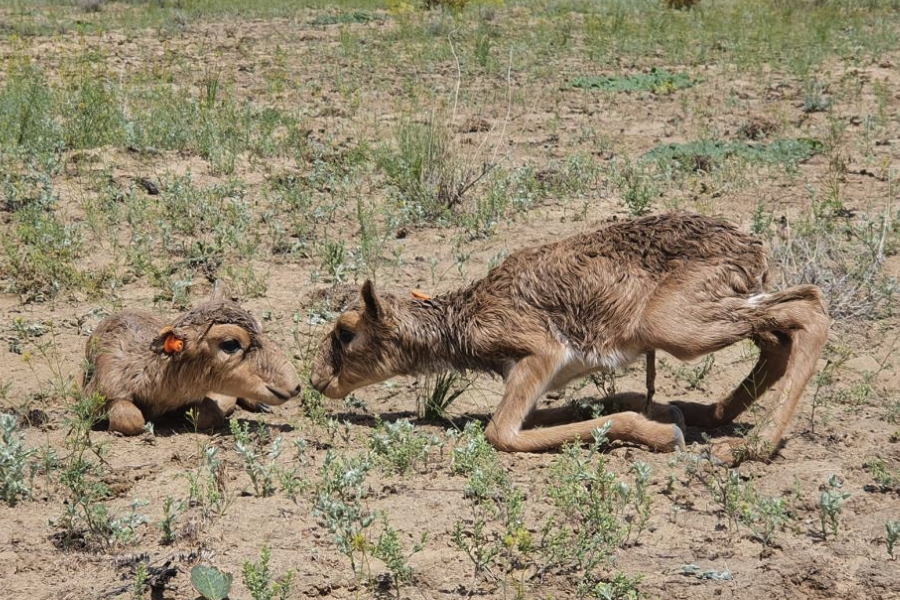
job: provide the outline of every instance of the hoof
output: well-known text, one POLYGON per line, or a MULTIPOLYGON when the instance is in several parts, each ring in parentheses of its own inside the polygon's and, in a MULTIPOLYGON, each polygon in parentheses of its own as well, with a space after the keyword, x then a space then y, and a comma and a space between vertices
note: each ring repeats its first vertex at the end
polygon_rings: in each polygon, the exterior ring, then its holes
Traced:
POLYGON ((668 409, 668 417, 671 423, 672 423, 680 429, 682 433, 686 431, 686 422, 682 412, 677 406, 669 404, 668 409))
POLYGON ((255 401, 242 398, 237 398, 236 404, 244 410, 251 412, 272 413, 272 408, 268 405, 260 403, 255 401))
POLYGON ((684 434, 683 429, 676 424, 673 424, 672 427, 673 431, 674 443, 675 449, 680 450, 684 450, 686 446, 684 434))

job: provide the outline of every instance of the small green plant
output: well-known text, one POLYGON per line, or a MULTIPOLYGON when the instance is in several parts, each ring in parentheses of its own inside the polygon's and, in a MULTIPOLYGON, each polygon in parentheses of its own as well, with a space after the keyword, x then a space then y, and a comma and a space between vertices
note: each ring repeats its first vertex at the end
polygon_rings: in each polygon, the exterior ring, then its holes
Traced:
POLYGON ((434 385, 424 399, 422 417, 427 420, 439 420, 447 417, 447 411, 451 404, 461 396, 470 386, 472 382, 467 382, 461 386, 457 385, 461 375, 454 371, 446 371, 437 375, 434 381, 434 385))
POLYGON ((900 520, 896 521, 887 521, 885 525, 887 537, 887 550, 889 555, 893 558, 894 556, 894 550, 895 546, 900 539, 900 520))
POLYGON ((184 510, 185 506, 183 501, 176 502, 171 496, 167 496, 164 501, 163 506, 163 518, 158 525, 162 532, 162 538, 161 543, 165 545, 173 544, 176 539, 175 524, 179 513, 184 510))
POLYGON ((642 216, 651 210, 653 201, 659 193, 648 170, 641 166, 636 166, 630 163, 626 163, 622 166, 615 165, 610 178, 618 188, 629 211, 634 216, 642 216))
POLYGON ((364 505, 365 489, 364 483, 369 471, 373 466, 371 458, 367 455, 342 456, 329 448, 319 470, 319 481, 314 487, 313 513, 322 520, 323 524, 332 534, 339 551, 349 559, 354 573, 359 575, 367 561, 370 546, 366 534, 375 519, 375 515, 364 505))
POLYGON ((26 498, 30 496, 34 477, 39 466, 30 460, 36 454, 36 450, 26 448, 24 444, 24 435, 17 430, 17 420, 14 415, 6 413, 0 413, 0 499, 14 507, 20 498, 26 498))
POLYGON ((434 449, 442 445, 442 441, 435 436, 415 432, 414 426, 405 418, 392 423, 385 423, 379 419, 369 441, 369 448, 385 469, 401 474, 407 473, 419 463, 422 467, 427 467, 428 455, 434 449))
POLYGON ((146 561, 141 560, 138 563, 135 570, 134 580, 132 584, 131 594, 132 600, 143 600, 145 589, 147 585, 149 575, 146 561))
POLYGON ((819 506, 821 533, 823 539, 826 539, 830 528, 832 536, 837 537, 839 532, 840 518, 843 508, 844 501, 851 496, 850 492, 840 491, 843 485, 843 481, 839 480, 836 474, 832 474, 829 478, 827 486, 820 495, 819 506))
POLYGON ((191 569, 191 582, 194 588, 201 596, 207 600, 223 600, 228 597, 233 579, 233 577, 230 573, 226 573, 216 568, 203 565, 197 565, 191 569))
POLYGON ((871 474, 880 491, 887 492, 895 491, 900 492, 900 471, 890 471, 887 467, 887 463, 882 459, 876 458, 869 461, 864 465, 866 470, 871 474))
POLYGON ((638 585, 641 581, 643 577, 640 575, 634 577, 630 577, 625 574, 617 571, 612 580, 605 582, 600 582, 593 584, 585 594, 587 597, 596 598, 603 600, 638 600, 645 596, 639 590, 638 585))
POLYGON ((228 424, 235 441, 235 449, 244 461, 245 470, 250 477, 256 496, 267 497, 273 495, 276 490, 275 482, 279 475, 279 468, 277 460, 282 450, 282 437, 278 436, 272 440, 263 458, 260 454, 268 436, 262 423, 256 437, 256 443, 251 437, 248 423, 232 419, 228 424))
POLYGON ((684 382, 690 390, 697 390, 702 389, 703 383, 712 371, 715 364, 715 355, 711 354, 704 357, 700 363, 696 366, 684 365, 679 364, 672 367, 665 361, 660 361, 663 366, 668 367, 674 377, 680 381, 684 382))
POLYGON ((258 562, 247 561, 243 563, 242 572, 244 585, 248 588, 253 600, 272 600, 276 598, 284 600, 289 596, 293 581, 294 573, 291 569, 280 578, 273 581, 273 575, 270 570, 269 563, 271 559, 271 551, 265 544, 260 551, 260 557, 258 562))
POLYGON ((409 564, 409 559, 424 548, 427 538, 427 532, 423 533, 419 542, 415 543, 410 553, 405 553, 402 547, 398 531, 391 526, 386 515, 382 514, 382 530, 377 542, 372 549, 372 555, 383 562, 390 572, 393 585, 399 600, 402 584, 408 583, 412 579, 413 569, 409 564))
POLYGON ((145 516, 138 514, 137 509, 147 503, 139 500, 132 501, 130 512, 123 514, 111 513, 103 501, 111 496, 110 490, 103 481, 104 471, 101 460, 106 449, 93 443, 90 437, 91 428, 103 417, 102 409, 106 400, 97 394, 90 396, 77 396, 73 409, 73 415, 68 421, 70 430, 65 443, 70 454, 60 461, 58 480, 66 493, 66 501, 63 516, 53 524, 61 530, 55 537, 56 542, 64 548, 97 549, 109 549, 136 541, 139 527, 148 521, 145 516))
POLYGON ((199 507, 203 521, 225 514, 233 498, 227 492, 225 466, 219 454, 219 449, 210 443, 199 450, 200 460, 198 468, 185 474, 189 487, 189 493, 188 506, 193 507, 199 507))
POLYGON ((679 90, 694 86, 698 82, 685 73, 671 73, 664 69, 658 69, 654 67, 648 73, 620 76, 580 76, 572 80, 572 86, 576 88, 617 92, 647 91, 662 95, 667 95, 679 90))

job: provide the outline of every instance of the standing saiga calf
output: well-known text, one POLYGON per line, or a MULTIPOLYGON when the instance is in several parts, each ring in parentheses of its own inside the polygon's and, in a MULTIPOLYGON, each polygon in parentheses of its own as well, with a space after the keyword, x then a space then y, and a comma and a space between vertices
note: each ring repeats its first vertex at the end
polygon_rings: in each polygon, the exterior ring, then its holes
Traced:
POLYGON ((214 289, 212 297, 171 322, 149 312, 128 310, 110 316, 97 326, 86 344, 86 369, 83 386, 85 394, 101 393, 105 398, 110 430, 129 435, 140 434, 146 421, 173 411, 198 407, 197 426, 202 429, 222 426, 237 404, 252 411, 260 408, 256 405, 280 405, 298 394, 301 388, 298 378, 288 359, 278 347, 263 335, 259 323, 250 313, 231 300, 227 287, 219 281, 214 289))
POLYGON ((826 342, 829 320, 820 289, 807 284, 767 294, 767 264, 762 243, 723 221, 694 214, 676 213, 613 223, 599 230, 513 253, 483 279, 461 289, 431 298, 378 295, 369 280, 362 286, 360 305, 343 313, 320 344, 310 380, 313 386, 330 398, 341 398, 355 389, 394 377, 448 369, 494 372, 505 380, 504 395, 485 432, 490 442, 503 451, 540 451, 591 438, 591 430, 612 420, 608 438, 644 444, 656 450, 671 451, 685 443, 680 423, 709 429, 730 423, 765 394, 768 417, 747 436, 755 445, 731 439, 715 450, 729 459, 768 458, 778 446, 826 342), (612 398, 631 410, 575 423, 574 409, 534 410, 541 396, 591 372, 624 367, 645 354, 651 367, 656 349, 686 361, 723 349, 743 339, 752 339, 760 349, 759 361, 743 382, 730 394, 714 404, 675 402, 646 411, 644 394, 627 394, 612 398))

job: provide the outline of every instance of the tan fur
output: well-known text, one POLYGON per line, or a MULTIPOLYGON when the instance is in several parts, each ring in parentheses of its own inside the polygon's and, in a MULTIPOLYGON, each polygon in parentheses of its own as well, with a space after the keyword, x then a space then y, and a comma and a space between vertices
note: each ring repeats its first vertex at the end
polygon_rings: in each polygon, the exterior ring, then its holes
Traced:
POLYGON ((751 432, 755 447, 742 449, 739 458, 766 458, 775 450, 789 424, 826 341, 829 319, 820 290, 811 284, 765 294, 768 272, 762 243, 721 220, 692 214, 676 213, 613 223, 597 231, 515 252, 481 280, 459 290, 425 300, 377 294, 369 281, 362 286, 359 304, 343 314, 322 341, 313 366, 311 384, 328 396, 337 399, 360 387, 399 375, 438 371, 449 368, 495 372, 505 379, 505 393, 485 433, 494 446, 507 451, 540 451, 590 437, 592 429, 612 420, 609 439, 637 442, 658 450, 671 450, 683 444, 680 410, 687 425, 711 428, 730 423, 763 395, 771 417, 751 432), (652 364, 658 349, 686 361, 720 350, 742 339, 752 339, 762 350, 756 367, 736 390, 715 404, 675 402, 662 410, 644 404, 654 391, 652 364), (644 353, 648 360, 647 396, 629 396, 628 409, 603 418, 534 429, 525 426, 543 421, 534 410, 538 400, 546 393, 590 372, 624 367, 644 353))
POLYGON ((259 410, 261 405, 279 405, 298 394, 301 388, 295 371, 282 351, 262 334, 259 324, 250 313, 231 300, 226 286, 218 283, 211 298, 171 322, 145 311, 127 310, 108 317, 97 326, 86 345, 86 370, 83 385, 85 394, 99 393, 105 397, 110 429, 127 435, 140 434, 146 421, 173 411, 198 407, 197 426, 204 429, 222 426, 237 404, 251 410, 259 410), (170 334, 183 342, 183 350, 167 353, 165 340, 170 334))

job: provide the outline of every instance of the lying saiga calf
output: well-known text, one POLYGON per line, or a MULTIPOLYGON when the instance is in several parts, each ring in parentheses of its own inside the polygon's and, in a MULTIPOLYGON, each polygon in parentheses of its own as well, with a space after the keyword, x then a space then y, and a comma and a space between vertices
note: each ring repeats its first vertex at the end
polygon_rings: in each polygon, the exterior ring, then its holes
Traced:
POLYGON ((613 223, 600 230, 513 253, 482 280, 432 299, 378 295, 369 280, 362 286, 360 305, 343 313, 318 347, 310 382, 329 398, 341 398, 355 389, 397 376, 451 369, 489 371, 503 376, 506 391, 485 432, 490 442, 503 451, 540 451, 591 438, 591 431, 611 420, 610 439, 640 443, 661 451, 671 451, 685 442, 679 422, 708 429, 730 423, 766 393, 771 413, 746 439, 759 442, 741 446, 733 438, 716 451, 734 451, 732 458, 769 457, 785 432, 826 341, 829 319, 820 289, 807 284, 767 294, 767 263, 762 243, 723 221, 694 214, 677 213, 613 223), (684 416, 655 408, 644 416, 645 395, 629 394, 614 398, 631 410, 585 421, 534 428, 575 419, 574 409, 534 410, 542 395, 590 372, 624 367, 640 356, 662 350, 684 361, 720 350, 743 339, 752 339, 760 349, 759 361, 744 381, 718 403, 672 402, 684 416))
POLYGON ((253 411, 258 403, 265 405, 280 405, 298 394, 301 388, 298 378, 288 359, 277 346, 263 335, 258 321, 247 311, 231 300, 227 287, 218 282, 211 298, 170 322, 146 311, 127 310, 108 317, 97 326, 86 344, 86 369, 83 386, 85 394, 101 393, 107 400, 109 430, 135 436, 143 430, 145 422, 173 411, 198 407, 197 426, 203 429, 222 426, 236 403, 253 411))

